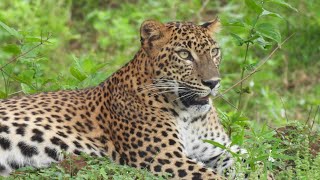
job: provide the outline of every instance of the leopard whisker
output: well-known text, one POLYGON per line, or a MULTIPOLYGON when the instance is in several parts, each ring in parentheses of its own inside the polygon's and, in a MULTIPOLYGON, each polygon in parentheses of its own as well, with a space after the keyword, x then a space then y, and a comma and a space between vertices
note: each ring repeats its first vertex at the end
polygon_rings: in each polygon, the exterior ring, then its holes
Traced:
POLYGON ((185 98, 189 96, 195 95, 195 93, 191 92, 189 93, 185 94, 187 95, 180 96, 177 98, 172 101, 174 101, 179 100, 177 99, 185 98))
POLYGON ((175 91, 178 89, 179 90, 185 90, 188 88, 176 87, 158 87, 154 86, 156 87, 151 87, 142 89, 139 93, 142 93, 148 91, 160 90, 164 90, 169 89, 170 90, 171 89, 175 91))

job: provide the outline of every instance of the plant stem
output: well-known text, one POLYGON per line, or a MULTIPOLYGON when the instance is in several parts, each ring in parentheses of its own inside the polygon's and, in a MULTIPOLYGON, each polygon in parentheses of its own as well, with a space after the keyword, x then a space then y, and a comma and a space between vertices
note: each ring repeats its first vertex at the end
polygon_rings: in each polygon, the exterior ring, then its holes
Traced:
POLYGON ((8 65, 14 62, 20 58, 24 56, 40 46, 41 46, 45 43, 49 41, 50 37, 50 35, 48 35, 46 39, 42 39, 42 36, 41 38, 41 42, 38 44, 34 46, 28 50, 17 56, 13 58, 8 62, 2 66, 0 67, 0 71, 1 71, 8 65))
MULTIPOLYGON (((237 111, 239 112, 241 111, 240 107, 241 109, 241 102, 243 91, 242 93, 243 85, 243 80, 240 84, 240 89, 238 102, 237 111)), ((249 50, 250 42, 247 42, 246 45, 246 50, 244 59, 243 64, 245 65, 247 60, 248 50, 249 50)), ((244 76, 245 68, 245 66, 243 66, 241 72, 241 79, 239 80, 242 80, 244 76)))
POLYGON ((3 71, 1 71, 4 82, 5 88, 4 86, 5 89, 5 93, 7 98, 9 92, 8 87, 8 82, 3 71))
POLYGON ((242 64, 243 64, 243 66, 241 70, 241 77, 240 81, 241 81, 240 85, 240 89, 238 103, 237 112, 241 112, 241 105, 243 90, 243 82, 242 80, 244 76, 244 73, 246 69, 245 64, 246 66, 248 52, 250 44, 251 43, 252 43, 250 39, 251 39, 251 38, 254 33, 254 29, 260 17, 260 13, 256 18, 249 32, 246 42, 246 50, 244 60, 242 64))
POLYGON ((260 62, 254 69, 253 71, 252 71, 248 74, 241 80, 237 82, 233 85, 225 90, 217 96, 212 99, 214 100, 220 97, 228 92, 237 86, 241 84, 240 83, 246 80, 252 76, 254 74, 259 71, 264 64, 273 56, 276 51, 280 49, 281 46, 291 38, 294 34, 292 34, 288 37, 277 46, 268 56, 261 61, 260 62))

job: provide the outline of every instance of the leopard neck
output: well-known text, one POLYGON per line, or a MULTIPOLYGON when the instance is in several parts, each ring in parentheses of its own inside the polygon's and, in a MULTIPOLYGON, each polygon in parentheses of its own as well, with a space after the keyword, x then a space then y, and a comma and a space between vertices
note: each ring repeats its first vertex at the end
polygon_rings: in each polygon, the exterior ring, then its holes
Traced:
POLYGON ((153 64, 151 60, 147 54, 143 49, 140 49, 131 61, 117 71, 101 84, 100 87, 104 93, 104 98, 105 106, 111 111, 116 113, 120 113, 121 109, 125 108, 126 109, 130 108, 133 111, 140 111, 141 113, 141 108, 145 108, 147 107, 151 108, 174 107, 174 104, 168 100, 168 97, 164 95, 157 95, 145 88, 149 85, 153 83, 153 75, 154 73, 152 69, 153 64))

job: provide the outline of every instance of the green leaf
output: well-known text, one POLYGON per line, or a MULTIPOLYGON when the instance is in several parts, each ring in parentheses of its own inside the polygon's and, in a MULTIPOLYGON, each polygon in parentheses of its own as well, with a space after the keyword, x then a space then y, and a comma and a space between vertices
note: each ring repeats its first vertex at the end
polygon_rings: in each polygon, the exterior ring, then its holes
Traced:
POLYGON ((216 147, 218 147, 227 151, 231 154, 234 156, 232 157, 239 157, 239 155, 231 151, 230 149, 223 145, 215 141, 211 140, 203 140, 203 142, 211 144, 216 147))
POLYGON ((264 37, 271 39, 275 41, 279 44, 281 41, 281 35, 278 29, 273 26, 272 24, 268 23, 261 23, 256 26, 256 29, 255 29, 258 34, 264 37))
POLYGON ((72 66, 70 69, 70 73, 77 79, 80 81, 82 81, 86 79, 88 77, 83 73, 82 72, 79 68, 75 67, 77 66, 72 66))
POLYGON ((21 39, 24 37, 19 33, 15 30, 16 29, 11 28, 1 21, 0 22, 0 26, 4 29, 11 35, 19 39, 21 39))
POLYGON ((261 14, 263 10, 262 6, 261 5, 256 3, 256 0, 245 0, 246 5, 251 9, 253 10, 259 14, 261 14))
POLYGON ((231 35, 235 41, 236 41, 238 46, 242 46, 245 42, 241 37, 236 34, 232 33, 231 34, 231 35))
POLYGON ((267 41, 261 36, 257 39, 256 40, 257 44, 264 49, 267 49, 273 44, 267 41))
POLYGON ((233 26, 246 27, 246 24, 240 19, 234 19, 230 20, 223 25, 225 26, 233 26))
POLYGON ((106 172, 104 168, 101 168, 99 174, 100 172, 100 174, 104 179, 108 179, 108 177, 106 172))
POLYGON ((40 42, 43 40, 41 38, 37 37, 26 37, 24 40, 24 42, 32 43, 33 42, 40 42))
POLYGON ((250 87, 248 86, 243 88, 242 89, 243 93, 245 93, 249 94, 251 91, 250 92, 250 87))
POLYGON ((103 63, 95 65, 93 69, 91 69, 91 73, 95 73, 99 70, 107 65, 109 63, 103 63))
POLYGON ((9 44, 7 45, 2 48, 3 50, 4 51, 11 54, 16 55, 21 53, 21 51, 20 47, 14 44, 9 44))
POLYGON ((202 141, 213 145, 216 147, 218 147, 222 149, 227 149, 227 147, 215 141, 211 140, 204 140, 202 141))
POLYGON ((263 13, 262 11, 261 16, 270 16, 277 17, 283 19, 283 17, 279 14, 272 12, 271 12, 267 10, 263 9, 263 13))
POLYGON ((253 71, 255 68, 257 64, 258 63, 252 63, 250 64, 245 64, 244 66, 245 70, 249 71, 253 71))
POLYGON ((82 61, 81 66, 84 71, 84 72, 88 73, 92 73, 92 70, 94 67, 95 66, 92 60, 90 59, 86 59, 82 61))
POLYGON ((30 94, 33 90, 32 87, 31 87, 28 85, 24 83, 19 84, 21 85, 21 87, 22 91, 26 94, 30 94))
POLYGON ((7 98, 7 94, 5 92, 1 91, 0 92, 0 99, 2 99, 7 98))
POLYGON ((31 84, 34 77, 35 72, 33 71, 35 70, 25 70, 21 72, 20 72, 17 77, 18 77, 19 81, 27 84, 31 84))
POLYGON ((85 80, 88 76, 87 75, 83 69, 77 57, 73 55, 72 56, 74 60, 74 61, 73 65, 70 68, 70 72, 74 77, 80 81, 81 81, 85 80))
POLYGON ((273 3, 278 4, 285 7, 293 10, 297 12, 299 11, 288 3, 282 0, 268 0, 265 2, 269 2, 273 3))

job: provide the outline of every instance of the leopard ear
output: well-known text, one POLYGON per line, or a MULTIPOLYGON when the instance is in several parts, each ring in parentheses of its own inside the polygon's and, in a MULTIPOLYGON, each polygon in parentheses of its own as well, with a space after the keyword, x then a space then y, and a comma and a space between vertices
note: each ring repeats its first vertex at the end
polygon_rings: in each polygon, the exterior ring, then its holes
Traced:
POLYGON ((162 32, 161 32, 164 26, 162 23, 154 20, 147 20, 143 22, 140 29, 141 39, 144 40, 155 40, 161 37, 162 32))
POLYGON ((140 29, 141 41, 142 48, 149 54, 153 54, 151 53, 153 52, 163 44, 165 33, 165 25, 160 22, 153 20, 147 20, 143 22, 140 29))
POLYGON ((207 22, 201 25, 203 28, 207 29, 210 34, 216 33, 219 32, 221 24, 219 19, 217 16, 214 20, 207 22))

